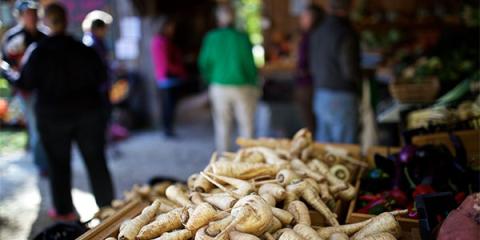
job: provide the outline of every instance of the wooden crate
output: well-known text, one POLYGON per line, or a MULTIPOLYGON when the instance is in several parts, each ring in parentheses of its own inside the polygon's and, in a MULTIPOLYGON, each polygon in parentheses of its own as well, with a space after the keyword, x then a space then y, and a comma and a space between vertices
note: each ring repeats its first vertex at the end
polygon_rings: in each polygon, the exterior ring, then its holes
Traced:
POLYGON ((369 165, 369 167, 375 167, 375 165, 374 158, 375 154, 379 154, 385 156, 396 153, 400 152, 401 148, 399 147, 391 147, 377 146, 373 146, 369 148, 368 148, 365 156, 364 159, 369 165))
MULTIPOLYGON (((114 214, 97 226, 91 229, 76 239, 79 240, 101 240, 105 239, 109 237, 117 237, 118 235, 120 226, 125 220, 130 219, 140 214, 144 208, 148 206, 148 202, 138 200, 134 200, 126 205, 114 214)), ((313 226, 322 226, 325 222, 324 218, 316 211, 310 211, 310 216, 313 226)))
MULTIPOLYGON (((462 131, 458 131, 454 132, 462 141, 467 153, 468 162, 471 167, 475 169, 480 168, 480 130, 466 130, 462 131)), ((447 146, 451 153, 455 152, 453 145, 450 140, 448 133, 435 133, 437 134, 422 135, 413 137, 412 140, 413 144, 417 145, 436 144, 441 144, 447 146)))
MULTIPOLYGON (((419 225, 419 221, 414 219, 407 218, 401 217, 397 217, 397 221, 398 220, 402 229, 403 239, 420 239, 419 225)), ((375 216, 373 215, 354 212, 357 202, 357 198, 350 202, 350 203, 346 220, 346 223, 354 223, 366 220, 375 216)), ((369 163, 373 163, 373 158, 376 153, 384 155, 389 153, 393 153, 397 152, 401 149, 397 147, 387 147, 375 146, 367 150, 367 154, 365 158, 369 163)), ((359 174, 357 180, 355 187, 358 193, 361 185, 361 180, 362 174, 359 174)))
POLYGON ((148 206, 147 202, 139 200, 133 200, 128 203, 122 208, 113 215, 108 218, 94 228, 91 229, 76 239, 79 240, 101 240, 105 239, 109 237, 117 237, 119 230, 120 226, 125 220, 130 219, 140 214, 143 209, 148 206))
MULTIPOLYGON (((128 219, 130 219, 140 214, 143 209, 148 206, 148 203, 140 200, 136 200, 127 204, 113 215, 94 228, 91 229, 78 238, 79 240, 83 240, 104 239, 110 237, 116 237, 118 234, 119 228, 122 222, 128 219)), ((360 160, 364 160, 361 156, 361 149, 359 145, 347 144, 324 144, 316 143, 314 148, 323 149, 328 145, 339 147, 346 149, 349 155, 360 160)), ((335 213, 337 214, 339 222, 344 223, 347 215, 350 204, 350 201, 342 201, 338 200, 336 204, 335 213)), ((325 221, 323 217, 316 211, 310 211, 310 216, 312 221, 312 225, 317 226, 323 225, 325 221)), ((360 174, 354 176, 355 180, 358 181, 360 174)))

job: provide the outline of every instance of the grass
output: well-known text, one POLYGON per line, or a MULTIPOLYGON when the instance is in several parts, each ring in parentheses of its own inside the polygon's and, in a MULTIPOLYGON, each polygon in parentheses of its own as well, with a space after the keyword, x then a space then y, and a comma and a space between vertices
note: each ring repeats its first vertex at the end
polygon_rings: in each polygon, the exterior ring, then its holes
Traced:
POLYGON ((20 151, 24 149, 26 144, 27 144, 28 137, 26 131, 3 130, 2 130, 0 130, 0 156, 4 156, 8 154, 20 151))

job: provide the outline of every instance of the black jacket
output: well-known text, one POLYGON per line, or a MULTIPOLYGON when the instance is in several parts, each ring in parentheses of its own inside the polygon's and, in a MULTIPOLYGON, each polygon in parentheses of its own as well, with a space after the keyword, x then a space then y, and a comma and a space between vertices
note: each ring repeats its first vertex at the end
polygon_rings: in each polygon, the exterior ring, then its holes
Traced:
POLYGON ((30 32, 26 31, 22 25, 17 25, 7 31, 4 35, 2 42, 2 46, 1 50, 2 54, 2 59, 16 69, 19 69, 21 59, 24 52, 22 52, 19 56, 11 56, 7 49, 9 45, 16 41, 19 38, 24 40, 21 43, 23 50, 24 51, 33 43, 37 43, 47 37, 43 28, 39 28, 35 34, 31 34, 30 32))
POLYGON ((31 53, 26 64, 22 69, 20 79, 15 82, 15 85, 26 90, 36 90, 37 95, 36 110, 38 115, 46 114, 79 113, 106 107, 106 92, 105 88, 107 79, 107 74, 106 67, 100 58, 92 48, 87 47, 80 42, 67 35, 60 35, 47 38, 39 43, 31 53))
POLYGON ((358 37, 348 19, 334 16, 328 16, 320 26, 312 32, 310 43, 310 68, 314 81, 315 87, 325 89, 337 91, 343 91, 355 93, 358 91, 361 77, 360 66, 360 54, 358 37))

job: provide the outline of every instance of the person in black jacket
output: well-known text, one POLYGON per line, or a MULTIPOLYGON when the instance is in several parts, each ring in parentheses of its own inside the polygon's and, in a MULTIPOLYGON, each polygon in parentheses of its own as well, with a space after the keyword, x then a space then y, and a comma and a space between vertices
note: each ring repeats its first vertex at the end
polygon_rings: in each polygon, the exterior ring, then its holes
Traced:
POLYGON ((351 5, 351 0, 327 0, 326 5, 327 15, 323 22, 311 33, 309 62, 315 88, 314 99, 314 111, 317 119, 316 140, 321 142, 340 143, 358 143, 359 96, 361 81, 360 56, 360 50, 358 37, 348 17, 348 13, 351 5))
POLYGON ((71 147, 73 142, 77 143, 88 171, 90 183, 97 203, 100 207, 109 205, 113 197, 113 190, 111 177, 106 163, 105 148, 105 134, 107 119, 108 107, 105 101, 106 93, 103 87, 107 80, 107 71, 103 62, 93 49, 87 47, 66 33, 67 22, 66 11, 64 7, 56 2, 46 7, 44 21, 51 31, 49 36, 38 44, 31 54, 22 70, 19 78, 14 84, 20 88, 37 91, 37 101, 35 106, 38 122, 38 129, 48 157, 49 162, 50 184, 53 202, 55 209, 48 212, 49 216, 58 220, 73 220, 77 218, 72 201, 71 190, 71 147))

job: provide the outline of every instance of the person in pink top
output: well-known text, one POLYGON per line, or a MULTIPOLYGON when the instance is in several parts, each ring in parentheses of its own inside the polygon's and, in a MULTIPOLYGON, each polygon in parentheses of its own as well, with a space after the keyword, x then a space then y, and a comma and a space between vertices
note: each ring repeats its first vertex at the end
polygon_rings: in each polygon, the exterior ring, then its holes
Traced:
POLYGON ((175 34, 175 29, 176 25, 175 21, 171 19, 167 19, 158 34, 154 36, 151 42, 151 46, 155 75, 160 93, 162 105, 162 118, 165 137, 174 137, 174 128, 175 106, 178 99, 178 90, 183 80, 186 76, 186 72, 184 66, 181 52, 172 40, 175 34))

